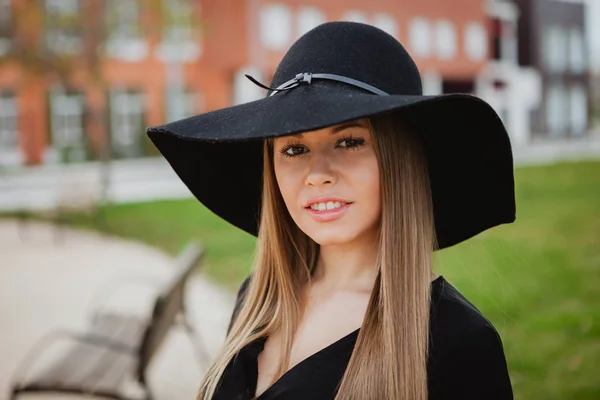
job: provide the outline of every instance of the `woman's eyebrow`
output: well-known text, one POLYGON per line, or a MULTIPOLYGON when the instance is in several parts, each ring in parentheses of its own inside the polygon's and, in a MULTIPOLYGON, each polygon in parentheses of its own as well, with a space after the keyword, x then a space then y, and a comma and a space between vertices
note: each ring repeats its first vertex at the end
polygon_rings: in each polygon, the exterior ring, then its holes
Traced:
MULTIPOLYGON (((366 126, 365 125, 355 121, 349 121, 351 122, 343 123, 333 128, 329 133, 330 135, 334 135, 338 133, 343 130, 354 127, 359 127, 366 128, 366 126)), ((291 135, 292 137, 301 138, 303 137, 303 134, 298 134, 294 135, 291 135)))
POLYGON ((337 133, 343 130, 354 127, 358 127, 367 128, 364 126, 365 125, 355 121, 349 121, 351 122, 344 123, 338 126, 337 126, 330 131, 330 135, 332 135, 337 133))

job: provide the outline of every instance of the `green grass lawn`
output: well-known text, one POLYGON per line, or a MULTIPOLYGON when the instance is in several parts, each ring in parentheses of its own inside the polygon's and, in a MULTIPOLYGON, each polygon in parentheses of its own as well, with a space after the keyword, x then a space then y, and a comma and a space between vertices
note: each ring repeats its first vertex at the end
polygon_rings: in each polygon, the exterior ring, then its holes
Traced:
POLYGON ((514 224, 497 227, 469 241, 440 253, 437 258, 437 271, 447 277, 488 316, 498 329, 503 339, 517 399, 600 399, 600 162, 520 169, 516 170, 517 220, 514 224))
MULTIPOLYGON (((436 254, 436 271, 446 277, 494 323, 503 339, 516 399, 600 399, 600 162, 582 163, 520 169, 516 170, 517 222, 495 228, 464 243, 436 254)), ((172 253, 177 252, 189 238, 199 238, 207 247, 206 272, 210 278, 234 291, 249 271, 255 242, 253 237, 220 220, 194 200, 187 200, 111 206, 105 210, 108 229, 114 234, 143 241, 172 253)), ((90 225, 82 218, 76 225, 90 225)))

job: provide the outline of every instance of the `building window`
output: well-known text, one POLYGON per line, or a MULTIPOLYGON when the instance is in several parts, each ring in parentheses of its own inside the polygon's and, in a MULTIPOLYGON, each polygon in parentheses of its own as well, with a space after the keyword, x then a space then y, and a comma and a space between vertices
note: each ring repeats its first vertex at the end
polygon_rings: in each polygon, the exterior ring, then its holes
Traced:
POLYGON ((292 39, 292 14, 288 6, 284 4, 273 3, 265 6, 261 9, 260 18, 260 38, 261 42, 267 49, 276 50, 284 50, 290 43, 292 39))
POLYGON ((303 35, 312 29, 321 24, 326 22, 327 20, 325 15, 319 8, 310 6, 305 6, 300 8, 297 17, 297 38, 303 35))
POLYGON ((54 154, 54 161, 63 162, 79 162, 87 159, 87 155, 83 124, 84 106, 84 100, 81 93, 69 93, 61 89, 62 90, 53 90, 50 94, 50 103, 51 143, 54 154))
POLYGON ((464 45, 467 56, 473 61, 479 62, 485 59, 489 48, 487 46, 488 40, 486 31, 480 22, 469 22, 465 28, 464 45))
POLYGON ((260 82, 264 82, 267 78, 264 78, 261 70, 254 66, 248 66, 237 71, 232 78, 233 83, 232 85, 233 89, 232 94, 232 101, 234 105, 242 104, 263 98, 267 92, 262 88, 252 83, 246 78, 245 74, 252 76, 260 82))
POLYGON ((140 29, 139 12, 138 4, 136 0, 109 0, 107 7, 107 11, 109 20, 108 22, 110 27, 109 32, 110 40, 121 41, 135 40, 141 37, 140 29))
POLYGON ((422 73, 422 89, 424 95, 438 95, 443 93, 443 80, 441 74, 437 71, 433 70, 429 70, 422 73))
POLYGON ((190 91, 172 90, 167 90, 165 96, 166 122, 171 122, 192 116, 200 112, 203 108, 203 100, 201 95, 190 91))
POLYGON ((46 28, 45 35, 46 47, 52 52, 58 54, 74 55, 81 52, 83 42, 80 23, 80 10, 81 5, 79 0, 45 0, 45 20, 46 28))
POLYGON ((363 23, 368 23, 368 19, 365 13, 359 10, 350 10, 348 11, 347 11, 342 15, 341 20, 346 21, 356 22, 363 23))
POLYGON ((448 60, 453 58, 456 56, 457 46, 457 36, 456 29, 450 20, 440 20, 436 22, 436 48, 438 57, 443 60, 448 60))
POLYGON ((509 62, 513 64, 518 64, 518 41, 517 26, 515 21, 503 21, 501 27, 501 59, 509 62))
POLYGON ((143 134, 144 130, 143 105, 143 96, 140 92, 129 90, 113 90, 110 94, 110 118, 112 151, 114 156, 118 158, 129 158, 142 156, 144 153, 143 134))
POLYGON ((106 4, 107 22, 109 36, 107 43, 107 51, 111 57, 117 58, 123 61, 135 62, 140 61, 147 57, 148 46, 142 36, 141 31, 140 16, 138 0, 107 0, 106 4))
POLYGON ((429 57, 431 53, 431 35, 429 22, 423 18, 416 18, 411 21, 409 29, 409 39, 411 48, 415 55, 419 57, 429 57))
POLYGON ((398 29, 397 24, 393 16, 389 14, 385 13, 376 13, 373 17, 373 25, 386 32, 392 36, 398 39, 398 29))
POLYGON ((12 0, 0 0, 0 56, 7 54, 11 50, 12 24, 12 0))
POLYGON ((195 18, 195 12, 200 5, 192 0, 163 0, 163 6, 162 8, 165 22, 164 27, 162 43, 158 47, 158 56, 163 61, 174 61, 174 60, 191 62, 197 60, 201 54, 201 37, 194 24, 195 18))
POLYGON ((564 134, 567 128, 568 121, 566 114, 568 110, 568 97, 563 85, 558 83, 549 85, 546 100, 546 117, 547 129, 550 135, 556 136, 564 134))
POLYGON ((585 72, 586 68, 586 63, 585 54, 583 33, 580 28, 572 28, 569 33, 569 63, 571 72, 576 73, 581 73, 585 72))
POLYGON ((18 165, 22 164, 23 159, 19 144, 18 119, 18 111, 16 99, 12 93, 6 92, 0 92, 0 167, 18 165))
POLYGON ((193 40, 194 11, 191 2, 188 0, 163 0, 164 4, 163 6, 165 22, 164 39, 167 42, 175 42, 185 40, 193 40))
POLYGON ((570 106, 571 128, 572 133, 576 135, 581 135, 587 133, 588 123, 588 95, 585 86, 581 84, 577 84, 572 87, 570 91, 570 106))
POLYGON ((567 56, 568 58, 567 49, 567 35, 565 31, 562 27, 555 25, 546 28, 544 37, 543 48, 545 63, 550 71, 556 73, 561 73, 566 70, 567 56))

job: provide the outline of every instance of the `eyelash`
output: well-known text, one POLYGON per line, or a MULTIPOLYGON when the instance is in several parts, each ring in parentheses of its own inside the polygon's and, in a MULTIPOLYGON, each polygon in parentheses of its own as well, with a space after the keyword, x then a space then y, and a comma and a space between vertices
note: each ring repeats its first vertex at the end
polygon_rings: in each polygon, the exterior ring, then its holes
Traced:
MULTIPOLYGON (((365 140, 363 138, 355 137, 348 135, 349 136, 344 136, 340 138, 336 141, 336 147, 340 143, 346 141, 353 141, 357 143, 356 145, 347 147, 342 147, 343 150, 357 150, 364 145, 365 140)), ((287 149, 288 150, 293 147, 302 146, 302 144, 298 142, 292 143, 286 145, 278 151, 285 157, 288 158, 294 158, 302 155, 306 153, 304 153, 291 155, 287 153, 287 149)))

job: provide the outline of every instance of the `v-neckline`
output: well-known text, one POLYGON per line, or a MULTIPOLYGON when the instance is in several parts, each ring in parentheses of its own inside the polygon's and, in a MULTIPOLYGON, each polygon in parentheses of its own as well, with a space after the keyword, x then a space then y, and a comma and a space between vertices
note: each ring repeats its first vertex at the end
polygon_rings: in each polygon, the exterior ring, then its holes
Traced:
MULTIPOLYGON (((264 345, 268 337, 267 336, 259 338, 252 344, 255 349, 252 355, 251 365, 253 369, 251 378, 252 380, 251 400, 262 400, 265 396, 272 391, 286 378, 300 367, 320 355, 338 345, 345 342, 350 339, 355 337, 359 333, 361 328, 360 327, 315 352, 302 360, 289 369, 272 384, 268 387, 257 397, 256 392, 258 380, 258 357, 264 349, 264 345)), ((431 282, 433 295, 433 288, 445 279, 443 275, 440 275, 431 282)))
POLYGON ((272 384, 268 387, 256 398, 256 392, 258 380, 258 358, 264 349, 264 345, 268 337, 259 338, 257 342, 257 352, 253 356, 252 364, 253 366, 253 389, 251 395, 251 400, 260 400, 282 381, 285 378, 300 367, 316 357, 336 346, 352 338, 360 332, 360 327, 342 337, 317 351, 306 357, 304 359, 297 363, 289 369, 272 384))

